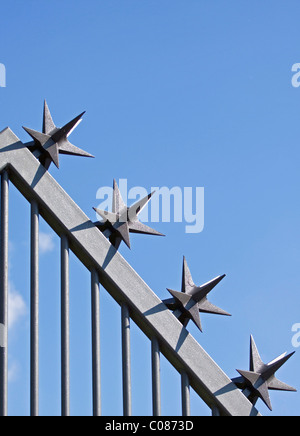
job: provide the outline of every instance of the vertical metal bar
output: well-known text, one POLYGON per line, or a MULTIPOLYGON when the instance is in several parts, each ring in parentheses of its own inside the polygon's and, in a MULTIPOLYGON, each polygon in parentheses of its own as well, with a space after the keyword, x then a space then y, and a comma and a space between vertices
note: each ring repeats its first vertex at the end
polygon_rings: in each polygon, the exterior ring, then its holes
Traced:
POLYGON ((69 246, 68 239, 64 234, 61 237, 61 412, 63 417, 67 417, 70 416, 70 326, 69 293, 69 246))
POLYGON ((182 396, 182 415, 185 417, 190 416, 191 412, 190 407, 190 387, 189 380, 188 376, 186 372, 182 372, 181 375, 182 396))
POLYGON ((38 416, 39 412, 39 210, 37 202, 34 199, 31 203, 31 304, 31 313, 30 317, 31 331, 30 367, 31 378, 30 381, 30 406, 31 416, 38 416))
POLYGON ((1 177, 1 259, 0 270, 1 274, 0 281, 0 331, 1 335, 0 340, 0 416, 7 416, 8 408, 7 410, 8 386, 8 222, 9 180, 8 173, 4 171, 1 177))
POLYGON ((161 416, 161 391, 160 368, 160 350, 158 341, 156 338, 152 338, 151 348, 152 348, 152 384, 153 406, 153 416, 161 416))
POLYGON ((131 366, 130 343, 130 322, 129 309, 127 305, 123 304, 121 309, 122 327, 122 358, 123 380, 123 412, 124 416, 132 416, 132 409, 131 386, 131 366))
POLYGON ((97 416, 101 416, 101 375, 100 352, 100 298, 99 281, 99 277, 97 272, 94 268, 91 273, 92 291, 92 354, 93 376, 93 415, 97 417, 97 416))
POLYGON ((212 416, 215 417, 220 417, 220 411, 217 406, 216 406, 212 408, 212 416))

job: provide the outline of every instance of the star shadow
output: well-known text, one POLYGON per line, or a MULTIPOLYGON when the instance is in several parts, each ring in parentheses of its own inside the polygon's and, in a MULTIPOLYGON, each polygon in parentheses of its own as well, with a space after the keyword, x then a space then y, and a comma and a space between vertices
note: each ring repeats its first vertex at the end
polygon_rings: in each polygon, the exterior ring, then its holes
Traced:
POLYGON ((42 178, 47 172, 47 171, 41 164, 38 168, 38 169, 31 184, 31 187, 34 189, 42 178))
MULTIPOLYGON (((89 220, 69 230, 72 232, 83 231, 94 228, 97 228, 94 223, 90 220, 89 220)), ((102 265, 102 267, 105 271, 105 269, 109 264, 115 255, 116 255, 117 251, 113 246, 114 245, 111 245, 108 251, 104 261, 102 265)), ((101 233, 102 232, 98 229, 100 232, 101 233)))
MULTIPOLYGON (((213 393, 215 397, 221 396, 228 393, 233 391, 237 389, 237 386, 232 382, 230 383, 229 383, 222 388, 213 393)), ((254 405, 252 405, 252 410, 251 408, 250 416, 258 416, 259 412, 256 409, 254 405)))
POLYGON ((73 228, 70 229, 70 231, 76 233, 74 232, 86 230, 96 227, 95 226, 91 220, 89 220, 84 223, 78 225, 73 228))
POLYGON ((103 264, 102 267, 105 271, 105 269, 109 264, 113 258, 117 253, 117 251, 113 245, 111 245, 108 251, 103 264))
POLYGON ((0 149, 0 153, 13 151, 22 149, 27 147, 20 141, 14 143, 4 147, 0 149))
MULTIPOLYGON (((29 143, 28 144, 24 144, 20 141, 18 141, 14 143, 4 147, 0 149, 0 153, 7 152, 9 152, 23 149, 28 147, 29 143)), ((31 184, 31 188, 35 188, 38 183, 47 171, 46 171, 44 167, 40 165, 37 171, 31 184)))
MULTIPOLYGON (((144 311, 144 316, 148 317, 147 316, 163 312, 169 310, 166 305, 162 302, 156 306, 145 312, 144 311)), ((179 351, 186 339, 189 335, 189 333, 185 327, 183 325, 175 348, 176 352, 180 352, 179 351)))

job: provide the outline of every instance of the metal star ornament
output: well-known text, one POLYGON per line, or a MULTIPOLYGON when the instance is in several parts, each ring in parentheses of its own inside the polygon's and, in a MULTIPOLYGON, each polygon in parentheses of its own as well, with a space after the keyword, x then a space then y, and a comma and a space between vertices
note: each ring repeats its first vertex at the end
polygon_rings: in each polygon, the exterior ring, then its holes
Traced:
POLYGON ((207 296, 225 276, 225 275, 220 276, 205 284, 199 287, 194 284, 190 271, 187 264, 186 258, 184 256, 183 265, 182 292, 180 292, 167 289, 173 298, 165 300, 163 301, 169 309, 173 311, 175 315, 182 323, 186 327, 191 319, 202 333, 203 332, 200 317, 200 313, 209 313, 227 316, 231 316, 230 314, 219 308, 208 301, 207 296))
POLYGON ((93 208, 96 212, 104 221, 97 221, 95 224, 110 241, 113 246, 118 249, 122 241, 131 249, 130 237, 130 233, 144 234, 149 235, 164 236, 163 234, 147 226, 138 220, 138 216, 150 200, 154 193, 154 192, 150 194, 130 207, 126 206, 123 200, 116 181, 114 179, 113 190, 113 199, 112 212, 109 212, 95 208, 93 208))
POLYGON ((39 132, 25 127, 22 128, 31 136, 34 141, 26 145, 38 159, 43 166, 48 170, 52 162, 59 168, 59 154, 63 154, 88 157, 95 157, 90 154, 71 144, 68 139, 69 136, 82 120, 84 112, 61 128, 57 128, 53 121, 47 102, 44 102, 43 127, 43 132, 39 132))
POLYGON ((272 411, 272 407, 269 394, 269 390, 287 391, 296 392, 296 389, 280 381, 275 377, 275 373, 294 355, 294 352, 288 355, 285 353, 268 364, 264 364, 260 356, 253 337, 251 335, 250 352, 250 371, 237 370, 241 376, 232 380, 238 388, 242 389, 247 398, 255 405, 259 398, 265 403, 268 408, 272 411))

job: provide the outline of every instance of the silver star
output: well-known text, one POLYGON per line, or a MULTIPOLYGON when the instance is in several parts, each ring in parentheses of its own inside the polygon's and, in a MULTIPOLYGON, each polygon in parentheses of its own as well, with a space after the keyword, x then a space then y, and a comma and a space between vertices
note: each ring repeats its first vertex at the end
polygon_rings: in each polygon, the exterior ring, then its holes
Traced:
POLYGON ((241 389, 251 402, 255 405, 259 397, 272 412, 272 408, 269 394, 269 390, 289 391, 296 392, 294 388, 280 381, 275 377, 275 373, 294 355, 294 352, 288 355, 285 353, 268 364, 264 364, 260 356, 252 335, 251 337, 250 350, 250 371, 237 370, 241 376, 232 380, 241 389))
POLYGON ((106 235, 117 250, 123 240, 129 248, 131 247, 130 240, 130 233, 134 233, 151 235, 164 236, 164 235, 140 222, 138 219, 139 214, 144 208, 150 200, 154 193, 152 193, 129 208, 125 204, 120 193, 116 180, 114 180, 113 191, 113 201, 112 212, 109 212, 93 208, 96 212, 103 220, 95 223, 96 226, 106 235))
POLYGON ((27 146, 39 160, 43 166, 47 169, 49 168, 52 162, 59 168, 59 154, 63 154, 88 157, 93 157, 92 155, 71 144, 68 139, 69 136, 81 121, 84 112, 63 127, 61 128, 57 128, 54 123, 46 101, 44 104, 43 127, 43 133, 24 127, 22 128, 33 138, 34 142, 26 144, 27 146))
POLYGON ((168 308, 174 311, 174 313, 183 324, 186 327, 189 321, 192 320, 202 333, 201 321, 199 313, 209 313, 228 316, 232 316, 230 314, 219 308, 208 301, 207 296, 225 276, 225 275, 220 276, 205 284, 199 287, 194 284, 190 271, 187 264, 186 258, 184 256, 183 264, 183 268, 182 291, 180 292, 168 289, 173 298, 164 301, 168 308))

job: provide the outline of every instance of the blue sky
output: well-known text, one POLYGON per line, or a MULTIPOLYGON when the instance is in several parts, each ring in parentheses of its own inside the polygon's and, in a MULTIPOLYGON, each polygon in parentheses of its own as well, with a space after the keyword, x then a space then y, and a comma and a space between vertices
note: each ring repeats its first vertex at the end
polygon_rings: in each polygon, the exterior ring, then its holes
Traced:
MULTIPOLYGON (((97 206, 96 192, 101 186, 112 186, 113 179, 127 179, 129 188, 142 185, 149 191, 154 186, 205 187, 205 227, 203 233, 191 235, 185 233, 185 223, 156 223, 152 226, 166 234, 166 239, 133 235, 131 252, 124 246, 119 250, 161 299, 168 298, 166 287, 180 290, 182 257, 186 256, 195 282, 200 285, 221 274, 228 274, 211 296, 212 302, 233 314, 232 318, 202 315, 203 335, 190 324, 190 331, 230 377, 236 377, 235 369, 248 369, 250 334, 253 334, 263 358, 267 363, 285 351, 293 352, 291 327, 300 321, 299 269, 300 253, 299 218, 300 90, 291 85, 293 64, 300 62, 299 2, 278 0, 220 0, 212 2, 201 0, 52 1, 12 0, 1 5, 0 61, 7 69, 7 88, 0 88, 0 129, 9 126, 24 142, 30 139, 21 126, 41 130, 43 100, 47 98, 55 123, 61 126, 86 109, 84 121, 70 137, 73 143, 96 156, 94 160, 62 156, 59 172, 53 165, 49 171, 92 220, 96 219, 91 207, 97 206)), ((16 318, 10 329, 10 381, 9 414, 28 414, 29 376, 29 207, 13 187, 11 191, 10 278, 16 318)), ((59 240, 41 219, 41 230, 45 243, 41 258, 41 414, 56 414, 60 413, 59 348, 59 240)), ((90 307, 89 275, 72 256, 71 265, 71 410, 73 414, 91 414, 90 307)), ((107 414, 121 414, 120 321, 119 309, 103 289, 101 293, 103 412, 107 414)), ((133 326, 134 414, 151 414, 150 346, 139 331, 133 326)), ((163 413, 175 414, 180 412, 179 377, 163 359, 163 413)), ((273 415, 298 415, 300 410, 300 393, 271 393, 273 415)), ((300 390, 300 354, 296 354, 278 373, 279 378, 300 390)), ((193 414, 208 414, 207 408, 193 396, 193 414)), ((265 415, 271 414, 260 401, 257 408, 265 415)))

